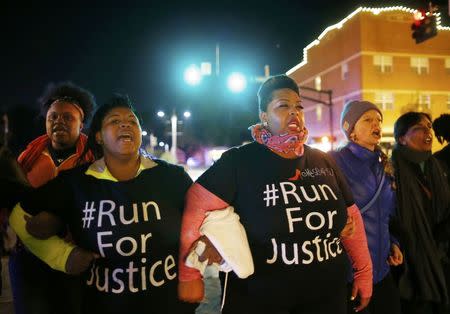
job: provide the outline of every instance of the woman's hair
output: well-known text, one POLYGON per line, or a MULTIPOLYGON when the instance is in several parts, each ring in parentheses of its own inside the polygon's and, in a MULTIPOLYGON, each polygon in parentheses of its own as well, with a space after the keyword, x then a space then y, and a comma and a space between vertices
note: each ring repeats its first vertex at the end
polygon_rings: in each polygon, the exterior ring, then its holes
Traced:
POLYGON ((398 144, 399 138, 405 135, 411 127, 419 123, 421 119, 425 117, 426 118, 431 122, 431 117, 429 114, 422 112, 407 112, 401 116, 397 119, 394 125, 394 134, 395 140, 398 144))
POLYGON ((258 99, 259 111, 263 112, 267 111, 268 104, 272 101, 273 93, 276 90, 283 89, 285 88, 290 89, 299 95, 299 88, 296 82, 291 78, 286 75, 282 74, 281 75, 277 75, 270 77, 264 82, 263 82, 258 91, 257 95, 258 99))
POLYGON ((58 100, 64 101, 70 103, 74 103, 80 107, 83 111, 83 123, 88 121, 96 105, 94 96, 87 90, 74 84, 70 82, 62 82, 56 84, 50 83, 46 88, 42 96, 38 99, 41 109, 41 114, 45 117, 52 103, 58 100))
POLYGON ((442 115, 435 119, 433 122, 432 126, 439 143, 443 144, 444 142, 445 141, 449 143, 450 143, 450 114, 442 114, 442 115))
POLYGON ((95 113, 92 119, 88 134, 88 138, 86 146, 80 158, 80 161, 84 155, 90 150, 93 154, 96 160, 103 157, 103 150, 102 146, 97 143, 96 138, 96 133, 102 130, 102 123, 105 117, 112 109, 117 108, 126 108, 135 114, 141 125, 141 120, 138 115, 128 95, 114 94, 114 96, 106 103, 98 108, 95 113))

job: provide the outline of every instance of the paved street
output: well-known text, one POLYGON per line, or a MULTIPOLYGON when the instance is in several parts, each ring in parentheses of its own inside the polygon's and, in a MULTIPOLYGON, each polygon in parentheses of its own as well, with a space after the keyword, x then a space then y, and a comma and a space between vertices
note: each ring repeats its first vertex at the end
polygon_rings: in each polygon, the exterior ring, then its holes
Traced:
POLYGON ((2 285, 3 287, 2 292, 0 296, 0 314, 14 314, 12 299, 11 286, 10 288, 9 276, 7 267, 8 263, 8 259, 6 257, 2 257, 4 258, 1 258, 2 268, 2 285))

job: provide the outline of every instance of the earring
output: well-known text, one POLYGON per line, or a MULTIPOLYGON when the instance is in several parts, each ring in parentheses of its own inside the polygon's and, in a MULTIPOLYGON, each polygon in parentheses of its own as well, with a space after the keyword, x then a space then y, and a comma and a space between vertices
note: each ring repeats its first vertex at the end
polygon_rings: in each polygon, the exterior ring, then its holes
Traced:
POLYGON ((350 139, 354 142, 358 141, 357 140, 357 138, 355 134, 353 133, 351 134, 350 135, 350 139))

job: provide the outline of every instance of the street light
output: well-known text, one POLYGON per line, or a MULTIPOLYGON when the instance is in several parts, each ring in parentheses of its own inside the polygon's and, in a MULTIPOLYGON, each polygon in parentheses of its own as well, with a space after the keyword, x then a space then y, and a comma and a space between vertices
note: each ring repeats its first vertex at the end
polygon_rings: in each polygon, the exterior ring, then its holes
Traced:
MULTIPOLYGON (((178 118, 175 110, 174 109, 172 115, 170 119, 171 127, 171 147, 170 151, 173 159, 176 163, 177 159, 176 153, 177 147, 177 132, 178 118)), ((185 111, 182 115, 186 118, 192 117, 190 111, 185 111)), ((162 111, 158 111, 157 115, 161 118, 165 116, 164 112, 162 111)))
POLYGON ((247 83, 247 81, 245 77, 242 73, 234 72, 228 77, 227 84, 228 88, 234 93, 239 93, 243 91, 246 87, 247 83))
POLYGON ((197 66, 193 64, 192 64, 185 70, 184 75, 184 80, 185 80, 187 84, 194 86, 200 84, 202 78, 201 69, 197 66))

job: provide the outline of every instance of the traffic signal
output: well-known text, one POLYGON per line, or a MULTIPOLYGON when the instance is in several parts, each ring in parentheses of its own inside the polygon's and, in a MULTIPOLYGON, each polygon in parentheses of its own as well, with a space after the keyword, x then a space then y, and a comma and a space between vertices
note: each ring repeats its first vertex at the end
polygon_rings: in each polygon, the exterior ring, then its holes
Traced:
POLYGON ((427 16, 424 10, 418 10, 414 15, 414 23, 410 26, 413 31, 412 36, 415 40, 417 44, 422 42, 437 35, 436 16, 432 14, 427 16))

